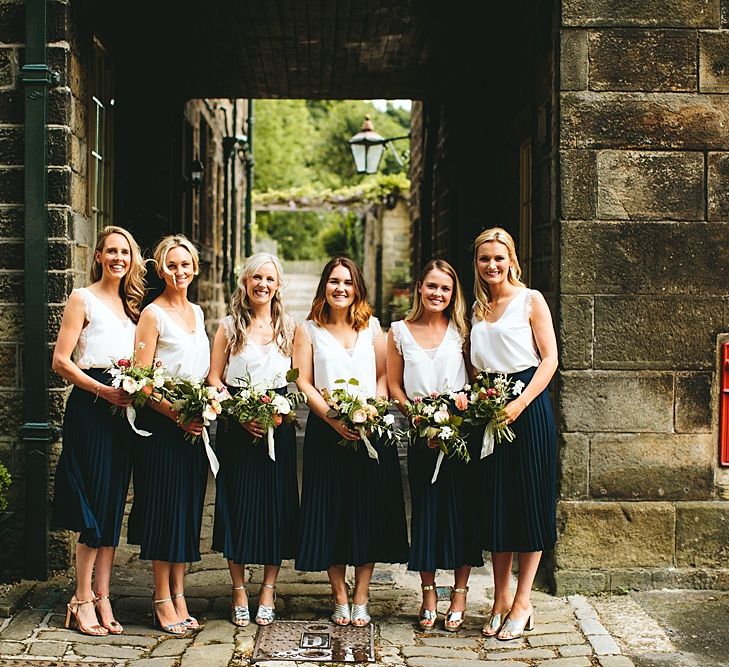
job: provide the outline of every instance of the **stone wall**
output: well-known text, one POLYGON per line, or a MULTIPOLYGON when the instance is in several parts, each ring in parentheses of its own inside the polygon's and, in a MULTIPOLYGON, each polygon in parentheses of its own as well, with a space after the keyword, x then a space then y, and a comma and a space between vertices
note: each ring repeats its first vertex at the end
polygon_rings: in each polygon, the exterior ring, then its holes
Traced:
POLYGON ((664 2, 617 3, 600 0, 563 0, 560 72, 560 245, 561 261, 559 334, 561 354, 560 391, 561 472, 558 545, 554 555, 556 588, 561 592, 660 587, 729 587, 729 504, 720 499, 726 495, 726 472, 718 467, 716 396, 717 336, 729 329, 729 100, 727 3, 722 23, 720 0, 664 2))

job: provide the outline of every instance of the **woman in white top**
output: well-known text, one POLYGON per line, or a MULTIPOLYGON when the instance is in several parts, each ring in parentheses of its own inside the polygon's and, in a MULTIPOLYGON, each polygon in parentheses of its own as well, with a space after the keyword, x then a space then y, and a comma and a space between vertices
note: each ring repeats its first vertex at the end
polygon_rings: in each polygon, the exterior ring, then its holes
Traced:
POLYGON ((298 570, 315 571, 327 570, 334 598, 333 620, 336 624, 363 626, 370 622, 368 607, 370 582, 375 562, 406 562, 408 551, 401 478, 396 447, 383 447, 376 438, 371 439, 380 461, 369 457, 357 434, 327 415, 328 407, 319 390, 337 388, 336 380, 356 378, 360 385, 350 388, 364 396, 387 395, 385 343, 379 324, 366 301, 366 289, 360 270, 353 261, 345 257, 331 259, 324 268, 307 321, 297 328, 294 345, 294 365, 301 372, 296 384, 307 396, 310 409, 305 436, 300 538, 296 565, 298 570), (355 566, 355 587, 350 611, 345 575, 347 564, 355 566), (341 438, 352 441, 350 448, 337 444, 341 438))
MULTIPOLYGON (((230 621, 239 626, 248 625, 250 619, 245 582, 246 563, 264 565, 263 579, 259 593, 256 623, 266 625, 274 621, 275 586, 282 559, 295 558, 298 535, 299 505, 295 433, 292 424, 282 424, 275 429, 273 451, 267 444, 266 434, 255 421, 242 425, 230 417, 227 425, 221 422, 217 429, 216 450, 221 466, 216 482, 216 498, 213 549, 222 552, 228 561, 233 590, 230 621)), ((279 260, 269 253, 257 253, 247 258, 241 269, 238 285, 231 298, 230 315, 221 320, 213 345, 208 383, 216 387, 228 386, 231 392, 246 383, 265 390, 272 389, 284 394, 287 387, 286 375, 290 367, 295 323, 285 313, 280 293, 283 272, 279 260)))
MULTIPOLYGON (((192 444, 184 438, 186 432, 196 436, 202 434, 202 423, 197 420, 185 425, 178 423, 178 414, 167 401, 150 400, 138 419, 152 436, 137 439, 137 453, 134 463, 134 501, 129 520, 128 542, 141 545, 140 558, 153 561, 154 588, 153 620, 172 635, 184 635, 199 625, 189 614, 184 596, 184 563, 200 560, 199 544, 203 505, 208 472, 206 454, 201 439, 192 444)), ((136 336, 137 358, 140 364, 149 365, 157 358, 163 363, 169 375, 194 378, 204 382, 209 369, 209 342, 205 329, 202 309, 187 299, 188 287, 199 270, 197 250, 185 236, 176 235, 163 238, 157 245, 153 254, 158 273, 165 283, 164 291, 141 314, 136 336)))
MULTIPOLYGON (((472 531, 472 477, 469 466, 460 459, 450 458, 442 461, 436 480, 432 482, 440 452, 421 439, 408 449, 408 473, 411 495, 411 542, 408 569, 420 571, 423 599, 419 615, 419 625, 424 630, 432 630, 437 619, 435 569, 454 570, 454 585, 444 626, 447 631, 457 631, 463 623, 470 567, 483 565, 480 548, 475 548, 472 531)), ((445 260, 433 259, 426 264, 416 284, 412 309, 404 320, 392 323, 388 340, 387 357, 387 373, 390 392, 405 415, 404 402, 435 393, 458 392, 468 381, 462 346, 469 333, 465 317, 465 302, 458 278, 453 268, 445 260)))
POLYGON ((556 540, 556 429, 547 387, 557 368, 558 354, 554 330, 549 309, 543 296, 535 290, 528 289, 520 279, 521 274, 512 237, 502 228, 492 228, 481 233, 475 241, 475 299, 471 337, 471 359, 475 372, 486 371, 506 374, 518 385, 505 409, 505 420, 517 435, 513 442, 497 445, 491 454, 485 444, 477 470, 482 483, 479 527, 480 546, 492 552, 495 589, 494 603, 483 633, 504 640, 514 639, 533 627, 533 608, 530 601, 531 589, 543 549, 552 549, 556 540), (513 552, 519 553, 518 585, 514 596, 509 591, 513 552))
POLYGON ((92 635, 120 634, 123 628, 114 618, 109 599, 110 578, 115 548, 118 544, 130 473, 131 430, 121 418, 111 414, 110 406, 124 407, 130 402, 123 390, 109 387, 112 378, 105 371, 114 359, 128 357, 133 353, 135 328, 144 291, 144 267, 138 246, 129 232, 122 228, 109 226, 98 235, 88 287, 73 290, 66 305, 53 356, 53 370, 74 386, 66 406, 63 428, 63 448, 56 471, 52 526, 79 531, 76 552, 77 587, 68 607, 66 627, 73 615, 81 632, 92 635), (75 349, 76 361, 71 358, 75 349))

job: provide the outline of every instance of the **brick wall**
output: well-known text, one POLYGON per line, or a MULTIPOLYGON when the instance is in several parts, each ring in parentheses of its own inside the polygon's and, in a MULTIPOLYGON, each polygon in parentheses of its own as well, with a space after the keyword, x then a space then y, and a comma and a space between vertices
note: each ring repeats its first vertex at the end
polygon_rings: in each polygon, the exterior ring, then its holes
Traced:
POLYGON ((559 328, 561 353, 560 394, 561 466, 560 538, 555 554, 557 588, 561 591, 633 588, 729 586, 726 545, 729 541, 729 503, 719 500, 726 492, 726 473, 717 467, 715 391, 717 336, 729 329, 729 99, 727 2, 722 22, 720 0, 624 3, 595 0, 564 0, 562 10, 560 74, 561 315, 559 328))

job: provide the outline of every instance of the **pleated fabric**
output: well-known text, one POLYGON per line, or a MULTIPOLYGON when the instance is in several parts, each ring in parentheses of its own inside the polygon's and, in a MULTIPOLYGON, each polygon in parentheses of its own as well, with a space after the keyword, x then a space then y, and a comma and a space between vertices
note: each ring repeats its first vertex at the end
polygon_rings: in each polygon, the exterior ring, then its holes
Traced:
MULTIPOLYGON (((54 503, 51 524, 52 528, 63 528, 79 532, 79 542, 93 548, 118 546, 131 468, 130 448, 132 432, 123 416, 113 415, 108 402, 86 391, 74 386, 67 402, 63 423, 63 447, 57 466, 54 485, 54 503)), ((109 384, 112 378, 102 369, 96 368, 83 371, 98 382, 109 384)))
POLYGON ((419 439, 408 449, 408 473, 411 498, 411 542, 408 570, 433 572, 437 569, 452 570, 466 565, 483 566, 482 551, 474 539, 474 528, 475 474, 477 455, 471 452, 472 462, 468 464, 459 458, 444 458, 436 482, 431 484, 439 450, 427 447, 424 439, 419 439))
POLYGON ((253 437, 235 419, 229 419, 227 425, 219 422, 216 439, 216 453, 221 465, 216 482, 216 505, 212 548, 223 553, 225 558, 239 564, 281 565, 281 560, 295 558, 299 528, 299 502, 295 432, 292 424, 283 424, 274 430, 276 461, 270 460, 266 439, 253 443, 253 437))
POLYGON ((405 563, 408 557, 407 531, 401 478, 396 447, 386 447, 375 440, 371 440, 379 456, 379 462, 369 458, 363 445, 358 442, 356 450, 338 445, 339 434, 312 411, 308 416, 303 455, 303 476, 300 535, 296 568, 303 571, 323 571, 334 565, 350 565, 359 566, 374 562, 389 563, 405 563))
MULTIPOLYGON (((556 428, 549 394, 546 388, 519 416, 511 426, 516 435, 515 441, 496 444, 494 453, 477 463, 480 485, 477 524, 478 546, 493 552, 531 552, 551 549, 556 541, 556 438, 556 428)), ((511 379, 529 384, 537 368, 531 368, 509 375, 511 379)), ((480 446, 483 429, 474 434, 474 441, 480 446)))
POLYGON ((137 426, 153 433, 148 437, 136 436, 133 458, 133 477, 134 499, 128 522, 128 543, 141 545, 140 559, 173 562, 191 562, 200 560, 199 547, 204 499, 208 473, 208 464, 202 440, 192 443, 184 438, 185 432, 171 420, 146 406, 138 412, 137 426))

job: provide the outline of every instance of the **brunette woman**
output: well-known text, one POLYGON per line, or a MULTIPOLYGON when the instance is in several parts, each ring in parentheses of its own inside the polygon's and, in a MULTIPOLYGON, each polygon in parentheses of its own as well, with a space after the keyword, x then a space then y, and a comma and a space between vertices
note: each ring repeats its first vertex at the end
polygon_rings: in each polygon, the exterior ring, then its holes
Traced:
MULTIPOLYGON (((186 425, 179 422, 179 415, 166 400, 150 400, 138 419, 152 436, 139 440, 134 472, 134 501, 129 520, 128 542, 141 545, 140 559, 152 560, 154 582, 153 621, 168 633, 181 637, 198 626, 197 620, 189 615, 184 594, 184 563, 200 560, 199 546, 203 504, 208 472, 205 450, 200 438, 192 445, 185 437, 186 432, 197 437, 202 433, 202 423, 197 419, 186 425)), ((188 300, 187 291, 199 268, 198 254, 192 243, 182 235, 164 237, 154 249, 153 258, 165 286, 163 293, 142 311, 137 330, 137 361, 147 366, 157 358, 163 363, 169 376, 204 380, 209 370, 209 342, 206 334, 202 309, 188 300)))
MULTIPOLYGON (((408 470, 412 504, 410 557, 407 569, 420 571, 423 599, 419 615, 419 626, 426 631, 433 628, 437 619, 435 569, 454 570, 454 586, 451 593, 451 604, 444 622, 445 631, 457 631, 463 624, 470 567, 483 565, 480 549, 474 547, 471 521, 472 507, 470 466, 460 459, 439 457, 440 451, 421 439, 408 449, 408 470)), ((434 393, 459 392, 468 381, 463 349, 468 332, 465 316, 465 302, 458 278, 453 268, 445 260, 433 259, 426 264, 416 284, 412 309, 404 320, 392 323, 387 348, 387 373, 390 392, 405 415, 405 402, 434 393)))
POLYGON ((79 532, 76 550, 76 590, 67 607, 66 628, 73 617, 82 633, 92 635, 120 634, 124 629, 115 619, 109 599, 110 578, 115 549, 118 544, 130 474, 131 431, 122 418, 111 413, 110 406, 124 407, 130 402, 123 390, 109 387, 112 377, 105 372, 114 359, 128 357, 133 353, 135 328, 144 291, 144 267, 137 244, 129 232, 121 227, 108 226, 100 233, 97 239, 88 287, 73 290, 66 305, 54 352, 52 366, 57 373, 74 386, 66 406, 63 427, 63 449, 56 469, 52 526, 79 532))
POLYGON ((369 623, 369 586, 375 562, 397 563, 407 561, 408 550, 401 480, 396 448, 383 446, 373 438, 380 462, 369 457, 358 435, 337 420, 327 416, 328 407, 319 390, 337 388, 336 380, 355 378, 360 382, 356 389, 364 396, 387 395, 385 342, 377 319, 372 317, 361 272, 353 260, 337 256, 325 265, 307 321, 297 328, 294 345, 294 365, 301 372, 296 384, 307 395, 310 409, 305 436, 301 528, 296 568, 307 571, 327 570, 334 599, 333 621, 337 624, 363 626, 369 623), (346 565, 355 566, 355 587, 350 608, 345 576, 346 565), (342 438, 352 442, 348 448, 336 443, 342 438))
POLYGON ((511 426, 517 438, 511 443, 495 446, 492 453, 485 439, 478 471, 482 487, 478 531, 480 546, 492 552, 495 590, 494 603, 483 633, 504 640, 514 639, 533 627, 534 615, 530 594, 542 551, 552 548, 556 540, 556 429, 547 387, 557 368, 558 356, 555 334, 548 306, 543 296, 536 290, 528 289, 520 279, 521 273, 512 237, 500 227, 484 230, 475 240, 475 299, 471 337, 471 360, 476 372, 489 369, 495 373, 505 373, 514 383, 525 387, 520 394, 516 389, 505 408, 505 423, 511 426), (518 552, 519 568, 518 583, 515 595, 509 590, 513 552, 518 552))
MULTIPOLYGON (((292 424, 282 424, 275 429, 273 451, 267 444, 266 434, 258 423, 252 422, 241 425, 231 418, 226 426, 221 423, 218 428, 216 447, 221 466, 217 479, 217 487, 213 547, 227 557, 232 583, 231 622, 239 626, 248 625, 250 618, 245 582, 245 564, 261 564, 264 568, 255 620, 258 625, 271 624, 275 618, 275 586, 282 559, 295 558, 298 533, 299 505, 295 434, 292 424)), ((208 383, 216 387, 228 386, 231 392, 247 382, 263 390, 272 389, 284 394, 287 387, 286 373, 290 369, 295 323, 285 314, 280 292, 283 272, 279 260, 269 253, 258 253, 247 258, 242 267, 237 288, 232 295, 229 315, 221 321, 214 340, 208 383)))

